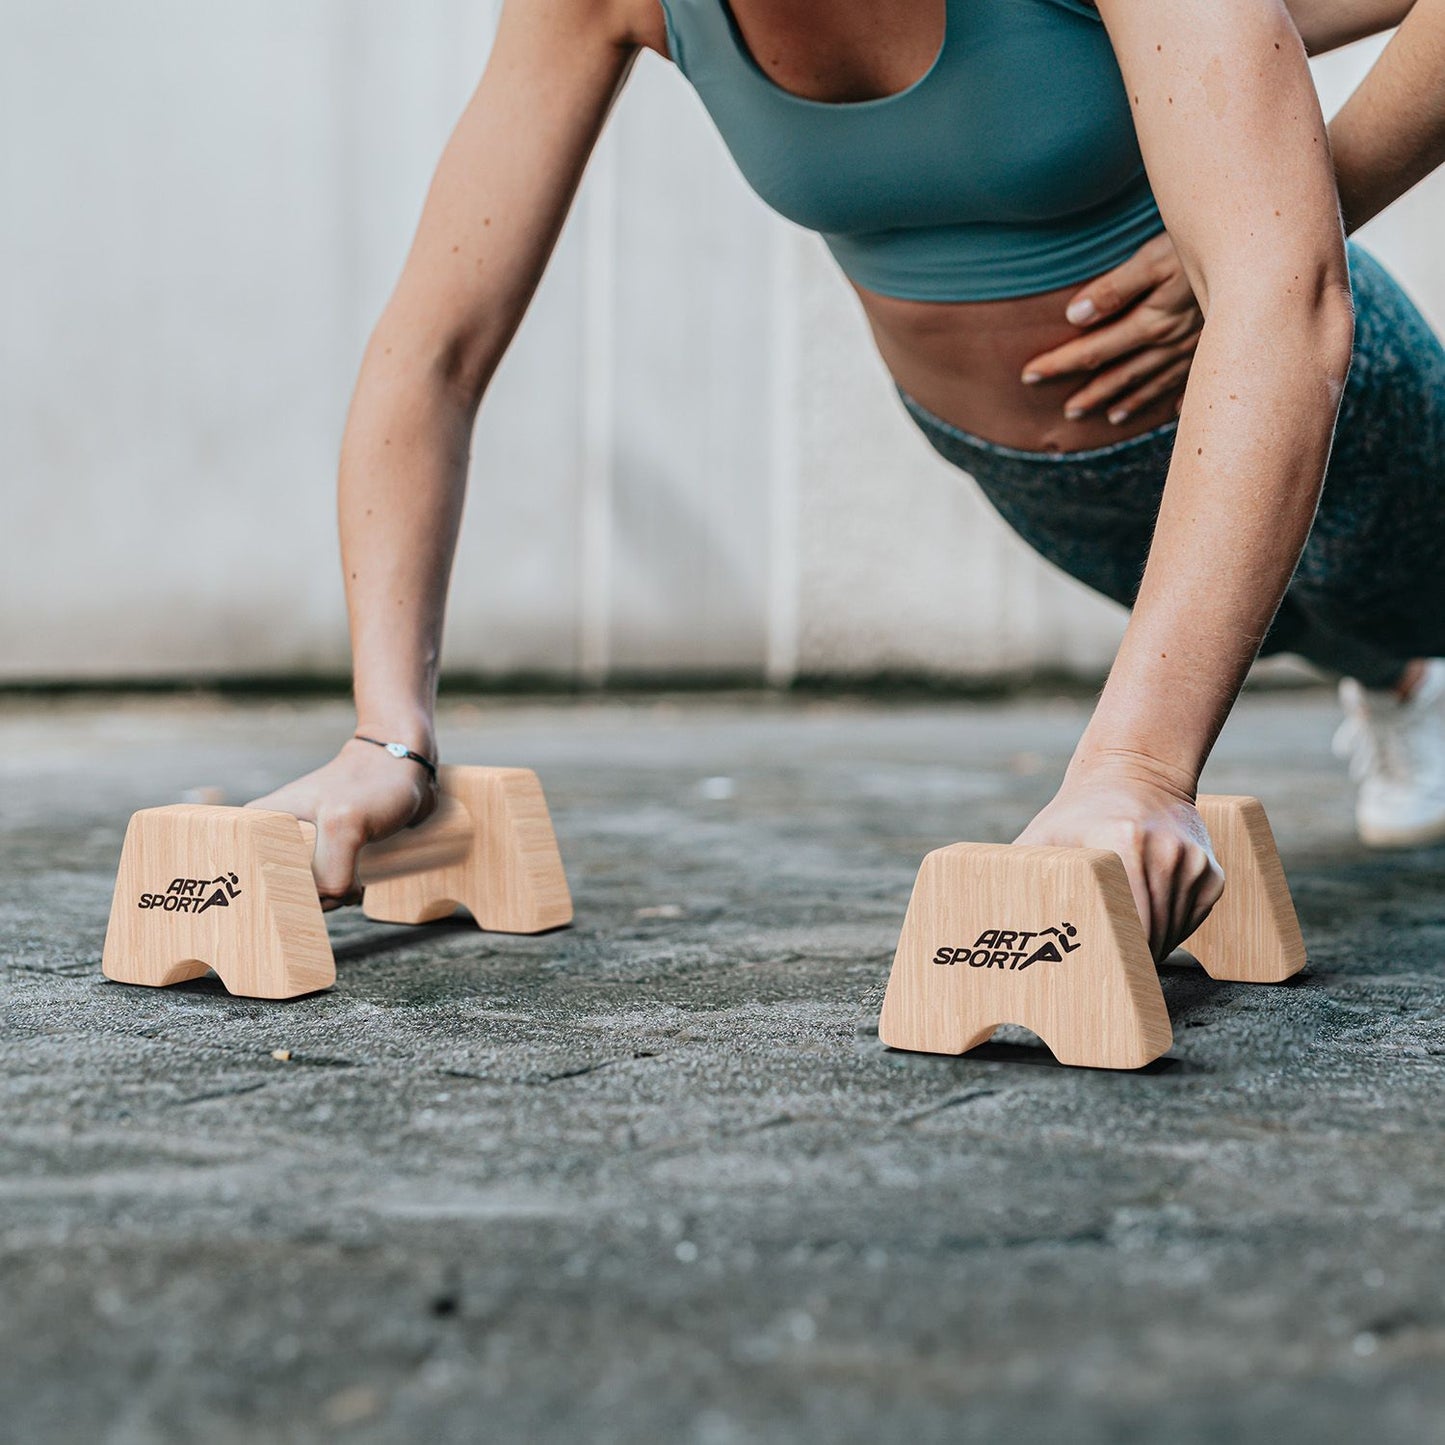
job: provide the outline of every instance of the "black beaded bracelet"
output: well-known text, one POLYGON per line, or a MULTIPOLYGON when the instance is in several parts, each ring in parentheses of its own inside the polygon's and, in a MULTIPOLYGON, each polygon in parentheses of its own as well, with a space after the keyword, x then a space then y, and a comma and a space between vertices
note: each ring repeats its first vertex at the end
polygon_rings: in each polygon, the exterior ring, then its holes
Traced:
POLYGON ((413 761, 421 765, 426 770, 433 784, 438 783, 438 769, 436 763, 399 742, 387 742, 355 733, 354 739, 381 747, 394 757, 413 761))

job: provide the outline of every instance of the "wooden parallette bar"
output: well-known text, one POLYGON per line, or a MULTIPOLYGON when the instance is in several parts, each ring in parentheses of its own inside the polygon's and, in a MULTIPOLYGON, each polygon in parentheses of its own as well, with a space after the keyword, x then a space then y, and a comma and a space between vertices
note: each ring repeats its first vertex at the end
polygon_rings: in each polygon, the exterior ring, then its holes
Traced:
MULTIPOLYGON (((234 995, 283 999, 330 986, 336 969, 310 867, 316 829, 286 813, 255 809, 182 804, 139 811, 129 821, 101 964, 107 977, 124 982, 162 987, 214 970, 234 995)), ((441 769, 442 800, 427 822, 363 849, 359 863, 364 913, 381 922, 420 923, 444 918, 462 906, 487 931, 535 933, 566 925, 573 918, 570 895, 542 789, 531 770, 449 766, 441 769)))
MULTIPOLYGON (((1030 1028, 1064 1064, 1137 1069, 1163 1054, 1172 1044, 1172 1031, 1155 967, 1120 857, 1109 850, 961 843, 933 851, 923 860, 905 920, 879 1022, 880 1039, 893 1048, 958 1055, 986 1041, 1003 1022, 1030 1028)), ((1184 945, 1216 979, 1279 983, 1304 967, 1306 951, 1272 833, 1259 800, 1240 796, 1201 795, 1197 803, 1226 877, 1225 891, 1203 925, 1184 945)))

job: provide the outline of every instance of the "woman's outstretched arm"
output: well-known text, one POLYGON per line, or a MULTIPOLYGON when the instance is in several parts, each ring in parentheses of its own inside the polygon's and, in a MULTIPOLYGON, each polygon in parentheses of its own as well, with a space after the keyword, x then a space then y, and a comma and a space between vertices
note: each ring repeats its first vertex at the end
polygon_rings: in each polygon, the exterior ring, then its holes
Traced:
POLYGON ((1183 939, 1218 895, 1192 806, 1197 779, 1298 563, 1318 502, 1352 347, 1353 317, 1345 252, 1324 122, 1298 33, 1279 0, 1098 0, 1130 97, 1149 179, 1205 317, 1145 573, 1116 661, 1058 795, 1019 840, 1111 847, 1121 854, 1157 956, 1183 939))
POLYGON ((1445 162, 1445 0, 1416 0, 1374 65, 1331 122, 1330 134, 1346 231, 1354 232, 1445 162))
POLYGON ((1309 55, 1319 55, 1400 24, 1416 0, 1284 0, 1309 55))
MULTIPOLYGON (((465 493, 472 428, 482 397, 536 290, 598 136, 638 53, 618 0, 506 0, 481 81, 441 158, 401 278, 366 348, 344 435, 338 489, 341 548, 352 647, 358 732, 436 757, 434 710, 446 596, 465 493)), ((359 847, 425 816, 434 802, 425 770, 363 743, 346 742, 332 762, 254 803, 314 820, 319 828, 314 869, 324 902, 353 898, 359 847)))

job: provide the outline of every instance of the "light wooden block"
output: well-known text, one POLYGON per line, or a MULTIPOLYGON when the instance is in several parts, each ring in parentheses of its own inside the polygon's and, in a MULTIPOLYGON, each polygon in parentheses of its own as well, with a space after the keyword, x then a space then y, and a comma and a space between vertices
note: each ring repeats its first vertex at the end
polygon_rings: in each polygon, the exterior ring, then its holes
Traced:
POLYGON ((484 930, 528 934, 570 924, 574 911, 546 801, 536 773, 522 768, 442 767, 440 780, 448 807, 409 839, 403 834, 365 849, 360 868, 366 915, 373 920, 417 924, 447 916, 461 905, 484 930), (428 826, 439 839, 455 831, 458 812, 463 820, 467 847, 425 869, 408 866, 414 849, 425 845, 428 826))
MULTIPOLYGON (((255 809, 181 804, 139 811, 131 818, 122 852, 102 963, 103 973, 117 981, 161 987, 215 971, 233 995, 282 999, 328 987, 335 979, 334 960, 310 867, 316 829, 286 813, 255 809)), ((426 823, 362 850, 358 868, 367 916, 383 921, 419 923, 447 916, 461 905, 487 930, 530 934, 565 925, 573 918, 570 896, 540 782, 529 770, 451 767, 441 769, 443 798, 426 823)))
POLYGON ((106 977, 126 983, 165 986, 200 976, 213 969, 234 995, 285 999, 328 987, 335 979, 335 965, 311 870, 311 846, 292 815, 275 811, 204 805, 179 804, 137 811, 128 824, 101 964, 106 977))
POLYGON ((1001 1022, 1019 1023, 1037 1033, 1063 1063, 1138 1068, 1167 1050, 1173 1037, 1159 984, 1120 858, 1108 850, 959 843, 933 851, 924 858, 908 909, 880 1019, 879 1038, 891 1047, 957 1055, 986 1042, 1001 1022))
MULTIPOLYGON (((1173 1036, 1157 974, 1120 857, 1109 850, 960 843, 936 850, 924 858, 909 905, 880 1017, 879 1039, 894 1048, 958 1055, 985 1042, 1002 1023, 1030 1028, 1065 1064, 1138 1069, 1168 1051, 1173 1036)), ((1304 967, 1305 951, 1284 874, 1263 809, 1254 798, 1205 795, 1197 801, 1226 877, 1225 892, 1205 923, 1186 944, 1215 978, 1278 982, 1304 967)))
POLYGON ((1251 982, 1281 982, 1299 972, 1307 964, 1306 948, 1274 836, 1261 802, 1251 796, 1201 795, 1196 802, 1226 877, 1225 891, 1201 927, 1182 945, 1214 979, 1251 982))

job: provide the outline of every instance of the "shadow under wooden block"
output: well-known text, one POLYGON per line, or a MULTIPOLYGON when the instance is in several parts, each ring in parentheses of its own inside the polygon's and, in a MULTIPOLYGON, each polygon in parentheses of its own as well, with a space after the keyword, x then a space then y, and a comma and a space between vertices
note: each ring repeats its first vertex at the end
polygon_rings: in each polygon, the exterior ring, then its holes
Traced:
POLYGON ((1253 797, 1237 795, 1201 795, 1196 802, 1225 875, 1225 890, 1204 923, 1182 945, 1214 979, 1250 982, 1280 982, 1299 972, 1307 962, 1306 949, 1274 836, 1261 803, 1253 797))
POLYGON ((364 887, 363 912, 374 921, 420 924, 449 916, 461 905, 483 930, 527 934, 564 926, 573 920, 572 902, 546 802, 538 776, 529 769, 448 766, 441 768, 442 804, 428 822, 365 849, 359 873, 364 887))
POLYGON ((296 818, 284 812, 216 806, 180 804, 138 811, 130 820, 123 847, 102 960, 103 973, 115 981, 161 987, 215 971, 233 995, 280 999, 324 989, 334 982, 335 966, 311 870, 311 849, 296 818))
MULTIPOLYGON (((1004 1022, 1029 1027, 1066 1064, 1116 1068, 1141 1068, 1170 1048, 1172 1032, 1157 974, 1120 857, 1109 850, 960 843, 934 851, 925 858, 911 897, 880 1018, 879 1039, 894 1048, 959 1055, 981 1044, 1004 1022)), ((1277 982, 1304 967, 1304 947, 1277 851, 1262 806, 1253 798, 1202 794, 1197 802, 1226 875, 1226 890, 1206 922, 1185 945, 1216 979, 1277 982)))

